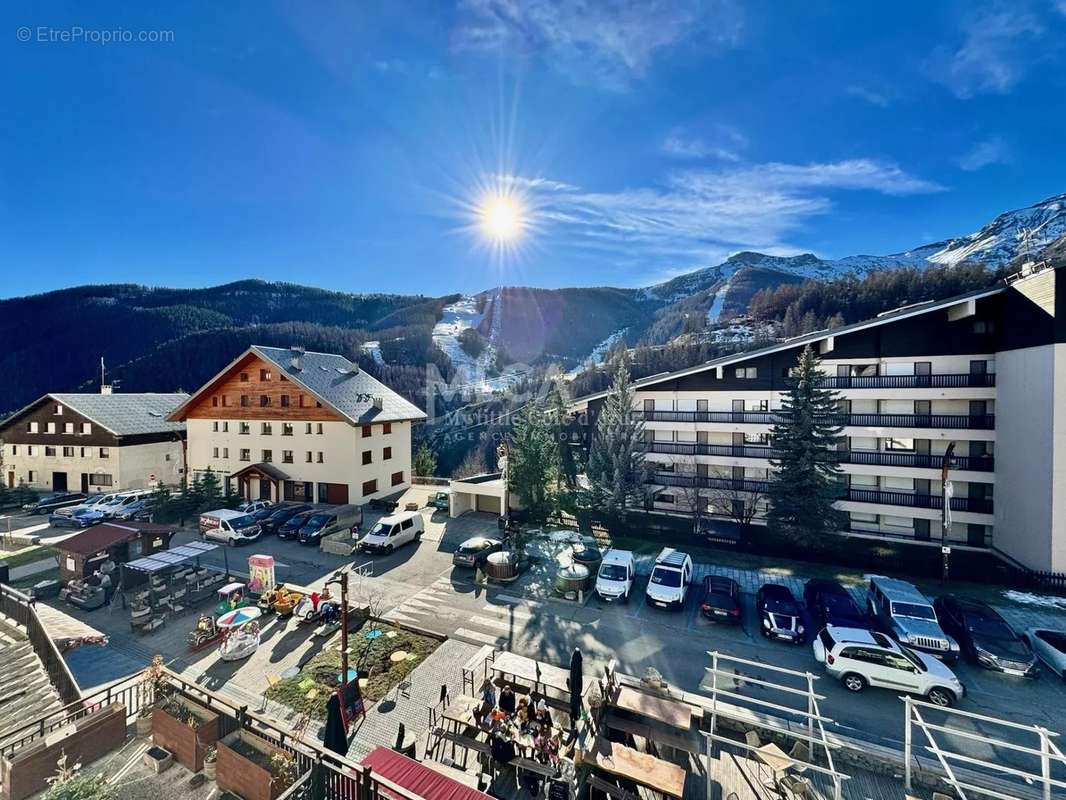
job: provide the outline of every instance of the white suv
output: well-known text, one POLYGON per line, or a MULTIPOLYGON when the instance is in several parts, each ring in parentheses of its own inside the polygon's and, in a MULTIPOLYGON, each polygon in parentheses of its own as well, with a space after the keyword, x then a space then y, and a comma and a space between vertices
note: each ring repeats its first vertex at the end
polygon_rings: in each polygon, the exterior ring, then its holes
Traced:
POLYGON ((680 608, 684 606, 688 590, 692 580, 693 567, 691 558, 683 552, 667 547, 662 550, 655 562, 646 591, 646 604, 669 608, 680 608))
POLYGON ((920 695, 935 705, 949 707, 965 696, 965 688, 952 671, 939 660, 901 645, 880 632, 854 628, 841 628, 830 626, 821 631, 812 643, 816 660, 825 665, 826 671, 840 680, 849 691, 859 692, 868 686, 880 687, 920 695))

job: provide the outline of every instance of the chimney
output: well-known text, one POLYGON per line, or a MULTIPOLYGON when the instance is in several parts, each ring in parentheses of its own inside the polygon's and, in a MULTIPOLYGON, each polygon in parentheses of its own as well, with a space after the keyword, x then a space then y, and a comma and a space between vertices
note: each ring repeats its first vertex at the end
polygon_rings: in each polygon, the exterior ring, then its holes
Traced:
POLYGON ((349 374, 354 375, 358 375, 360 372, 360 368, 357 362, 350 362, 348 370, 349 374))
POLYGON ((103 395, 112 395, 112 385, 108 384, 102 384, 100 388, 100 393, 103 395))
POLYGON ((380 411, 383 406, 383 398, 380 396, 375 396, 373 399, 373 407, 380 411))
POLYGON ((303 358, 305 351, 304 347, 294 346, 290 348, 290 366, 295 371, 299 371, 303 369, 303 358))

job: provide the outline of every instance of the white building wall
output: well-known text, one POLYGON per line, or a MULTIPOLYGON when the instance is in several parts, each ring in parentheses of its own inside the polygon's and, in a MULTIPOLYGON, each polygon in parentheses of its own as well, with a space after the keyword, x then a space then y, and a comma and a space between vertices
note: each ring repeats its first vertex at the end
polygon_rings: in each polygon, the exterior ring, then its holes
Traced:
POLYGON ((175 441, 104 448, 107 455, 103 457, 99 446, 66 446, 74 455, 64 455, 65 446, 55 445, 55 456, 46 455, 48 445, 5 444, 3 466, 0 477, 6 484, 13 471, 16 485, 22 483, 32 488, 44 491, 54 490, 53 472, 67 473, 67 488, 71 491, 80 491, 82 472, 98 479, 89 484, 90 493, 142 488, 148 484, 148 476, 155 473, 157 480, 173 485, 180 481, 181 456, 181 443, 175 441), (111 482, 107 484, 105 476, 110 476, 111 482))

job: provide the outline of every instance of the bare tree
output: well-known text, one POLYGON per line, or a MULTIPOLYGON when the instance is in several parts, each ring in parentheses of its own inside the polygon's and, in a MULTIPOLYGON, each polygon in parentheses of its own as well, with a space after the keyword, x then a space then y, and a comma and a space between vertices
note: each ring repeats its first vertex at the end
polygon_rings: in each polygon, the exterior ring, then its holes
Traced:
POLYGON ((750 537, 755 519, 760 517, 767 497, 765 491, 757 481, 745 481, 739 485, 733 480, 728 487, 709 489, 708 498, 714 513, 727 518, 737 524, 745 537, 750 537))
POLYGON ((691 456, 681 456, 674 460, 676 474, 685 478, 691 478, 691 485, 672 487, 676 504, 692 517, 693 531, 697 535, 701 532, 703 520, 708 516, 709 506, 710 490, 701 487, 695 457, 691 456))

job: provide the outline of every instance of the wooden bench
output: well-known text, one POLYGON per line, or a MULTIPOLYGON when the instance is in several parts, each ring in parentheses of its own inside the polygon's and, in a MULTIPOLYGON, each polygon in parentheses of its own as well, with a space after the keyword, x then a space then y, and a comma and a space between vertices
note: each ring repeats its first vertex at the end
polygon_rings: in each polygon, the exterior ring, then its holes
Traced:
POLYGON ((701 741, 694 735, 689 736, 663 731, 656 727, 620 716, 612 711, 605 716, 605 723, 607 728, 615 730, 634 736, 638 736, 654 743, 701 756, 704 752, 701 741))

